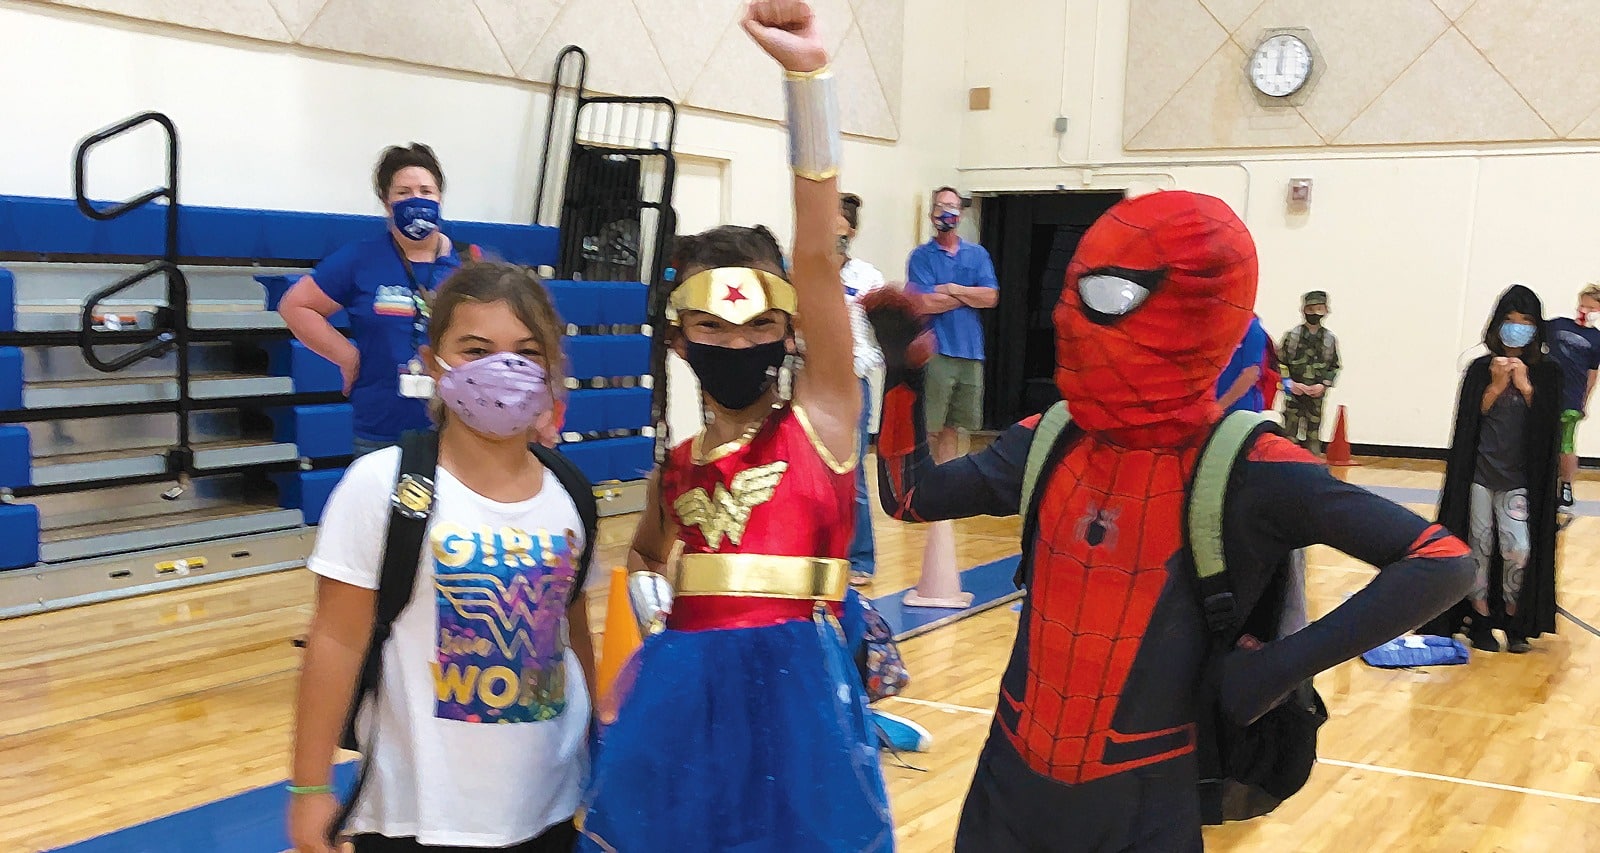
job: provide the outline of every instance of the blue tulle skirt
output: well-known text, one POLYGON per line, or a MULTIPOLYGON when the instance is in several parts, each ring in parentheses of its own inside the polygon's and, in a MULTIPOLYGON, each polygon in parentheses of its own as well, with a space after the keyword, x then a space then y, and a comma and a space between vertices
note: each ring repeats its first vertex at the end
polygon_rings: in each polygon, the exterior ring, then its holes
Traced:
POLYGON ((875 739, 868 736, 864 690, 833 620, 790 622, 768 627, 688 632, 670 630, 648 638, 620 682, 632 680, 615 721, 602 732, 582 821, 580 850, 625 853, 802 853, 881 853, 894 849, 891 820, 875 739))

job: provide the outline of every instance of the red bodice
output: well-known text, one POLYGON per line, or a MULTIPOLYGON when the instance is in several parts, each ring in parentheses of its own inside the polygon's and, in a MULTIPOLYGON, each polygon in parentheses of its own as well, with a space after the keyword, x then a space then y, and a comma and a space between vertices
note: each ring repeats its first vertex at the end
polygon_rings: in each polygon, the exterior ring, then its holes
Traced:
POLYGON ((801 557, 846 558, 853 535, 854 467, 834 466, 827 451, 806 426, 803 410, 787 407, 774 410, 751 437, 697 454, 699 439, 681 443, 672 450, 662 474, 661 495, 688 553, 738 553, 801 557))

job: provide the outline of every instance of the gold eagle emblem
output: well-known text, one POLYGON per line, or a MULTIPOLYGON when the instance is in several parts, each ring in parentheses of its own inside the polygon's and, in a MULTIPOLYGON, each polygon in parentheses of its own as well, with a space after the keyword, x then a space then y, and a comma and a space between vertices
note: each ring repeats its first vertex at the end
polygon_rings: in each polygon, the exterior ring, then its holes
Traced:
POLYGON ((753 509, 772 499, 788 464, 785 460, 737 472, 728 488, 718 483, 710 494, 703 488, 696 488, 679 497, 672 506, 684 524, 699 528, 710 548, 718 548, 724 535, 735 546, 740 544, 753 509))

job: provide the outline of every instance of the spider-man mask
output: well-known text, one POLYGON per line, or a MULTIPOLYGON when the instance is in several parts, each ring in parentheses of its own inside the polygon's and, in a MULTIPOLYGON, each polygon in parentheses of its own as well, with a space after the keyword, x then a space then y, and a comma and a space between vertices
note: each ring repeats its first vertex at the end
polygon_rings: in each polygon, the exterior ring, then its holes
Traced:
POLYGON ((1253 310, 1258 272, 1255 245, 1245 225, 1223 200, 1190 192, 1167 191, 1124 200, 1108 211, 1086 232, 1068 269, 1065 287, 1053 315, 1057 331, 1057 384, 1078 425, 1128 447, 1161 447, 1183 443, 1221 417, 1214 385, 1244 334, 1253 310))

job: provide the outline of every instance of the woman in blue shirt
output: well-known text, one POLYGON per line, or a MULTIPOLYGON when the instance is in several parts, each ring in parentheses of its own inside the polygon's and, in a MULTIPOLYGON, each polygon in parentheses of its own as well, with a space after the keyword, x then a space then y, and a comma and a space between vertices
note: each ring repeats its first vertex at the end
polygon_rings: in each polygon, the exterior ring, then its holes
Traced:
POLYGON ((293 286, 281 302, 279 312, 300 343, 339 366, 354 410, 355 456, 396 444, 402 431, 431 427, 425 405, 432 395, 417 351, 426 340, 430 295, 460 263, 449 238, 440 231, 440 202, 445 181, 436 156, 428 146, 414 143, 407 147, 391 147, 384 152, 375 171, 374 187, 389 213, 387 233, 341 247, 293 286), (350 338, 332 326, 328 318, 342 309, 349 314, 350 338))
POLYGON ((1219 403, 1228 414, 1237 411, 1261 412, 1265 407, 1264 395, 1259 384, 1266 353, 1272 341, 1257 317, 1252 317, 1244 338, 1235 350, 1231 360, 1219 377, 1216 388, 1219 403))

